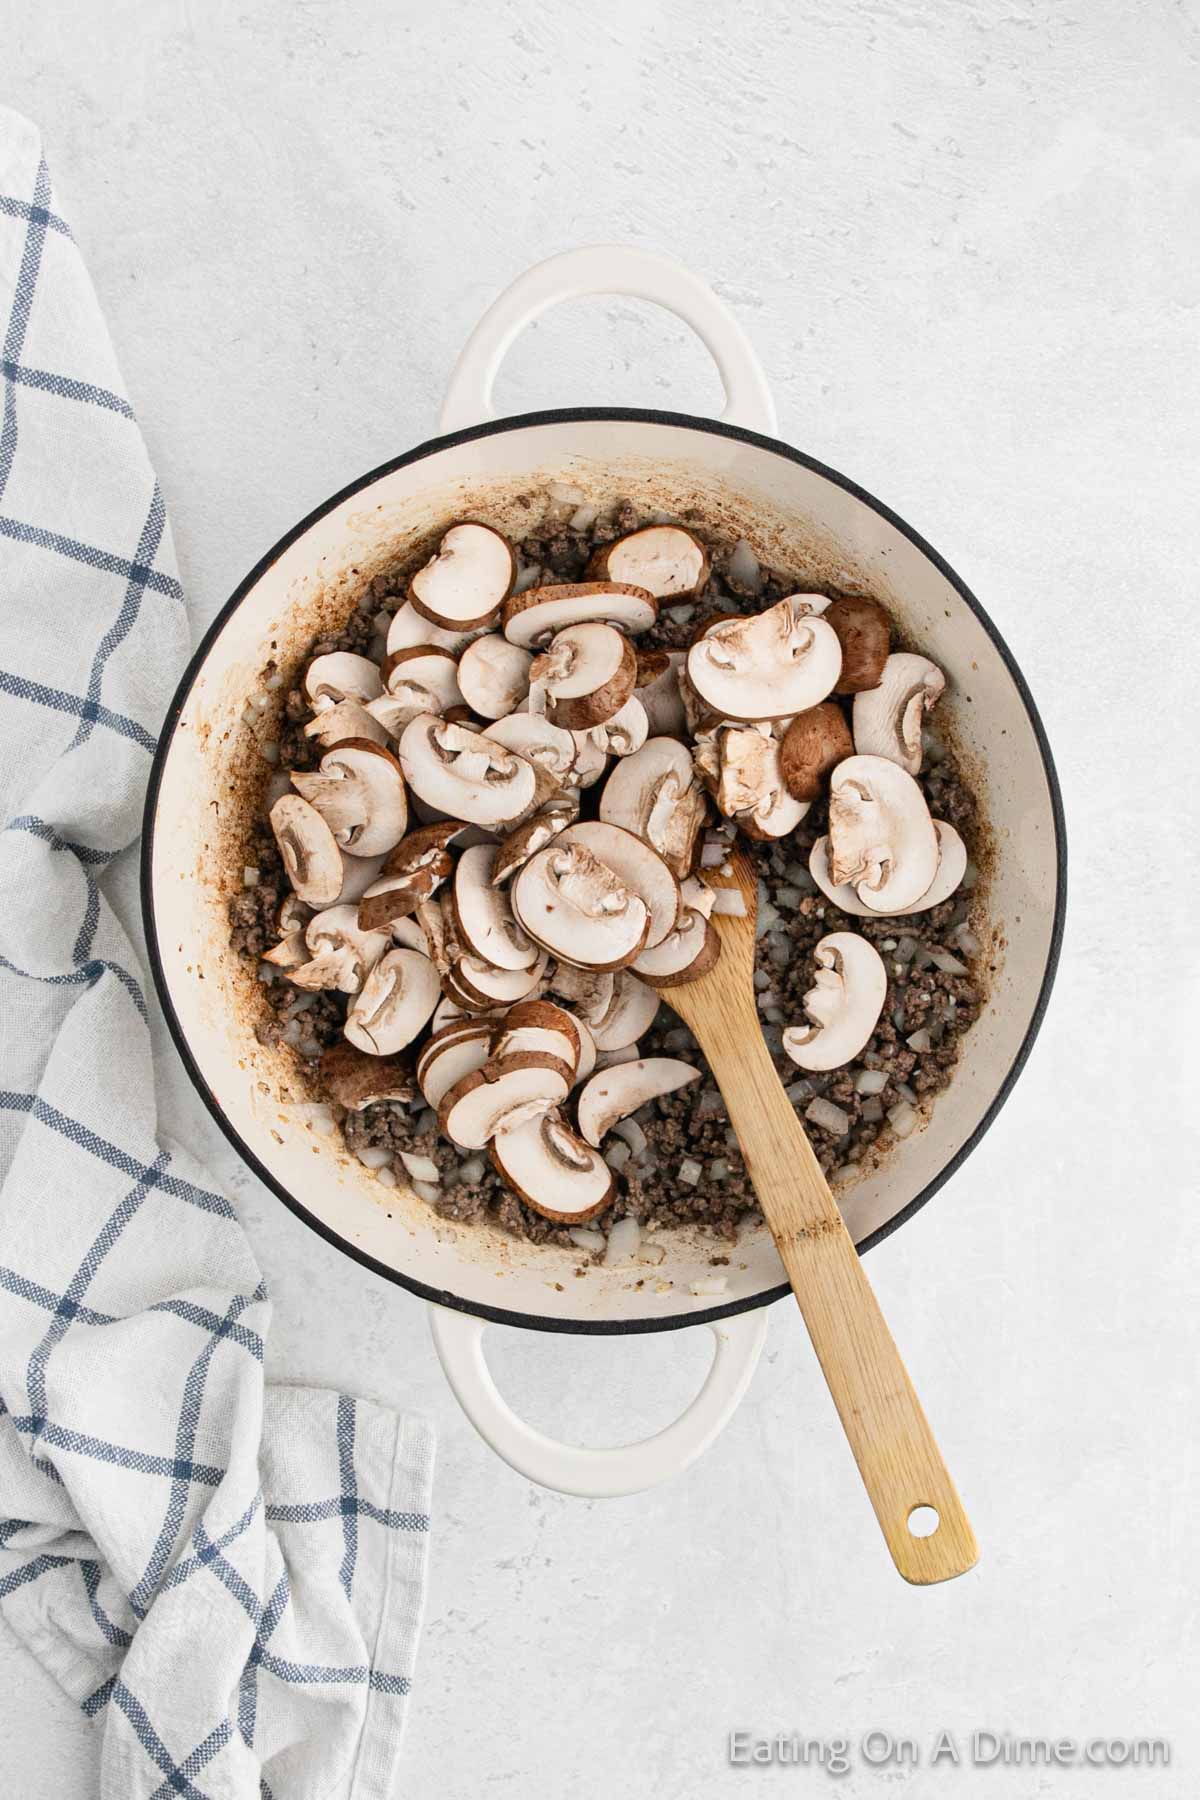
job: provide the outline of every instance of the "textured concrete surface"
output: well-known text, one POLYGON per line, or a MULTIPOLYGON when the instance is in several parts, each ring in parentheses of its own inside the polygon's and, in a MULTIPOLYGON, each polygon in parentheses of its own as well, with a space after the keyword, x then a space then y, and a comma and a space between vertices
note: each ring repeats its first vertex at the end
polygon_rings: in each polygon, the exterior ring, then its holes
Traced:
MULTIPOLYGON (((993 0, 758 1, 607 0, 601 7, 264 0, 263 4, 0 0, 0 97, 36 116, 98 285, 165 488, 198 627, 285 526, 349 478, 429 434, 453 355, 491 295, 529 262, 577 242, 620 238, 673 250, 715 282, 751 333, 777 390, 783 435, 862 481, 928 535, 984 599, 1026 668, 1058 753, 1072 834, 1073 906, 1065 961, 1047 1028, 1004 1116, 946 1193, 869 1261, 985 1547, 978 1572, 939 1591, 910 1592, 891 1572, 796 1318, 781 1308, 749 1399, 716 1449, 672 1489, 589 1507, 532 1490, 489 1456, 447 1397, 419 1305, 336 1257, 239 1170, 162 1054, 171 1121, 237 1195, 275 1294, 274 1368, 424 1407, 441 1432, 432 1586, 407 1758, 409 1794, 680 1797, 824 1789, 825 1773, 728 1769, 727 1729, 908 1733, 927 1751, 936 1729, 1171 1738, 1169 1771, 866 1768, 856 1756, 842 1794, 1189 1796, 1197 1791, 1195 1540, 1198 1219, 1195 1188, 1195 791, 1197 368, 1197 14, 1194 4, 993 0)), ((617 400, 708 410, 720 397, 703 353, 674 322, 622 301, 566 308, 518 343, 500 383, 501 406, 617 400)), ((693 1338, 561 1344, 493 1334, 500 1380, 536 1421, 598 1443, 662 1423, 699 1380, 704 1350, 693 1338)), ((21 1800, 86 1800, 86 1729, 21 1650, 2 1640, 0 1792, 21 1800)))

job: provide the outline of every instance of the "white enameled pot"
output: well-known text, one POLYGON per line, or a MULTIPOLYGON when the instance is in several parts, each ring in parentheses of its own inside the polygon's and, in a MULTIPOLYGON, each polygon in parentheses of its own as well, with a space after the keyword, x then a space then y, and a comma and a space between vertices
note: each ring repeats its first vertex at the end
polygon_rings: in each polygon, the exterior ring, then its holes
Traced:
POLYGON ((202 1098, 243 1158, 286 1204, 339 1249, 430 1301, 435 1344, 455 1393, 484 1437, 515 1467, 542 1484, 589 1497, 634 1492, 686 1466, 712 1441, 743 1395, 763 1344, 767 1305, 789 1291, 765 1227, 738 1246, 719 1300, 692 1298, 690 1283, 710 1275, 711 1243, 688 1231, 664 1234, 665 1262, 593 1269, 577 1280, 578 1253, 520 1243, 495 1230, 447 1224, 406 1189, 386 1189, 332 1137, 314 1131, 305 1079, 290 1052, 257 1043, 255 974, 230 950, 227 902, 242 883, 247 822, 261 807, 270 770, 258 746, 274 729, 245 723, 246 700, 263 692, 268 663, 293 677, 315 633, 345 620, 367 579, 430 545, 454 518, 482 518, 519 537, 553 481, 573 486, 601 506, 617 497, 697 520, 723 540, 747 538, 763 562, 802 573, 806 584, 871 592, 891 610, 906 636, 945 668, 950 684, 941 712, 982 803, 990 834, 986 895, 995 968, 988 1003, 928 1124, 839 1195, 852 1235, 864 1249, 906 1219, 957 1170, 1010 1091, 1041 1021, 1057 961, 1065 896, 1065 844, 1057 778, 1032 698, 1001 636, 961 581, 915 532, 851 481, 776 440, 773 403, 753 351, 724 304, 680 264, 638 249, 598 246, 563 254, 524 274, 488 311, 468 343, 451 378, 438 437, 357 480, 296 526, 245 579, 206 635, 171 705, 156 757, 147 802, 143 855, 144 920, 155 979, 178 1048, 202 1098), (494 374, 517 333, 555 302, 600 292, 637 296, 668 308, 694 327, 716 360, 728 401, 722 421, 651 411, 576 409, 491 419, 494 374), (556 1332, 650 1332, 700 1323, 712 1328, 717 1350, 704 1388, 677 1422, 644 1443, 594 1451, 555 1443, 517 1419, 494 1387, 481 1344, 489 1320, 556 1332))

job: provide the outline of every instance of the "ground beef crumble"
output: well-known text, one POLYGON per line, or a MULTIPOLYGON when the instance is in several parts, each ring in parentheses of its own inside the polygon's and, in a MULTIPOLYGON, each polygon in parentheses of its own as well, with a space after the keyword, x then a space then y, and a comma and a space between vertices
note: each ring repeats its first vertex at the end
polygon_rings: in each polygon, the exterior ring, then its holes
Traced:
MULTIPOLYGON (((967 925, 972 901, 965 890, 925 914, 875 919, 849 918, 815 889, 806 867, 812 842, 826 830, 825 802, 818 802, 795 834, 779 845, 748 844, 758 862, 763 893, 779 916, 760 939, 755 984, 772 1058, 827 1174, 838 1176, 883 1157, 894 1141, 886 1116, 898 1103, 920 1104, 940 1092, 951 1078, 963 1036, 983 1006, 981 953, 965 954, 957 935, 967 925), (886 1001, 875 1033, 850 1070, 805 1075, 782 1051, 782 1026, 803 1017, 802 998, 811 985, 818 939, 835 930, 857 930, 879 948, 889 977, 886 1001), (838 1133, 804 1116, 818 1097, 840 1108, 849 1123, 838 1133), (887 1079, 879 1093, 863 1095, 856 1084, 863 1070, 881 1071, 887 1079), (935 952, 967 964, 969 973, 944 972, 929 962, 935 952), (930 1047, 914 1051, 906 1039, 927 1031, 930 1047)), ((689 1030, 665 1004, 640 1043, 641 1055, 678 1056, 703 1068, 701 1081, 647 1105, 636 1116, 647 1146, 617 1171, 613 1204, 588 1227, 604 1231, 621 1216, 633 1216, 651 1229, 697 1225, 730 1242, 757 1204, 719 1091, 689 1030)), ((341 1128, 350 1151, 427 1156, 441 1176, 430 1206, 447 1221, 485 1221, 537 1243, 572 1243, 566 1231, 525 1206, 505 1185, 485 1153, 460 1153, 438 1134, 433 1116, 418 1100, 412 1109, 389 1101, 344 1115, 341 1128)), ((656 627, 638 639, 639 649, 684 648, 708 615, 768 605, 804 584, 766 569, 757 588, 747 588, 728 575, 729 546, 717 547, 707 591, 688 607, 662 608, 656 627)), ((257 960, 279 939, 278 912, 288 886, 271 830, 262 820, 247 839, 247 862, 258 878, 229 902, 232 945, 239 955, 257 960)), ((347 1000, 336 993, 302 994, 281 976, 262 983, 261 1043, 287 1043, 309 1063, 341 1035, 347 1000)), ((581 580, 594 549, 648 521, 627 501, 582 531, 558 521, 531 531, 518 545, 522 570, 536 568, 536 584, 581 580)), ((397 571, 370 582, 343 630, 317 638, 308 655, 339 651, 378 654, 386 620, 406 599, 407 577, 397 571)), ((934 816, 949 821, 977 849, 976 800, 945 748, 918 778, 934 816)), ((320 755, 302 728, 313 715, 299 689, 287 693, 279 742, 281 768, 311 768, 320 755)))

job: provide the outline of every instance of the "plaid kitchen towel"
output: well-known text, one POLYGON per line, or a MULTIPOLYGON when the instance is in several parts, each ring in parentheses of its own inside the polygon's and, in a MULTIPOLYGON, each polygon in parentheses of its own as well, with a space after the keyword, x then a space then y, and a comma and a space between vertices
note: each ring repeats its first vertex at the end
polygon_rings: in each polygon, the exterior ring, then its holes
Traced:
POLYGON ((4 819, 0 852, 0 1608, 11 1627, 95 1723, 105 1800, 264 1796, 367 1800, 393 1793, 395 1760, 420 1628, 433 1445, 425 1423, 331 1393, 264 1385, 263 1352, 271 1308, 250 1248, 229 1202, 156 1127, 147 993, 138 954, 104 897, 110 865, 133 846, 156 731, 187 654, 188 626, 163 506, 81 258, 56 202, 34 128, 0 108, 0 771, 4 819))

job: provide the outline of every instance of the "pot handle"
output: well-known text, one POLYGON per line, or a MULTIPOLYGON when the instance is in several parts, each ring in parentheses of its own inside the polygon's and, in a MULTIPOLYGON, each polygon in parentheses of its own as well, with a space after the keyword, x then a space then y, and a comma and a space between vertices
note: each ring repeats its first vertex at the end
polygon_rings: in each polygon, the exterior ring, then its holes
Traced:
POLYGON ((701 338, 716 363, 727 396, 723 420, 773 436, 778 432, 774 402, 756 354, 733 313, 706 283, 675 259, 644 249, 621 245, 593 245, 561 253, 527 270, 493 302, 468 339, 451 374, 441 414, 440 429, 446 434, 493 418, 492 389, 499 366, 520 332, 551 307, 569 299, 602 294, 623 294, 655 303, 678 315, 701 338))
POLYGON ((450 1386, 471 1423, 495 1452, 522 1476, 548 1489, 589 1499, 626 1496, 653 1486, 683 1471, 707 1449, 735 1411, 755 1370, 767 1333, 768 1312, 764 1307, 709 1323, 716 1344, 713 1360, 700 1392, 681 1415, 662 1431, 637 1443, 607 1448, 578 1447, 551 1439, 519 1418, 500 1395, 483 1354, 483 1340, 488 1322, 471 1315, 430 1304, 430 1321, 435 1347, 450 1386))

